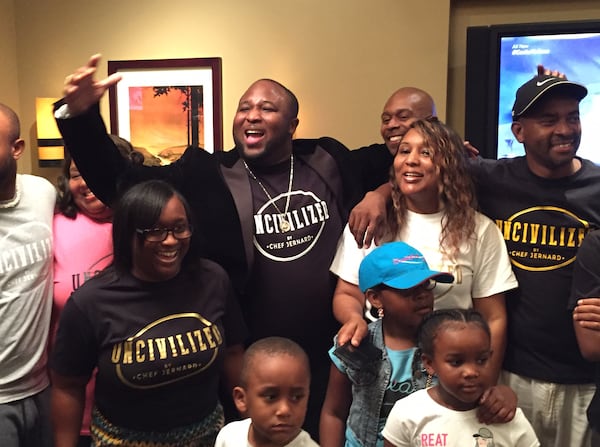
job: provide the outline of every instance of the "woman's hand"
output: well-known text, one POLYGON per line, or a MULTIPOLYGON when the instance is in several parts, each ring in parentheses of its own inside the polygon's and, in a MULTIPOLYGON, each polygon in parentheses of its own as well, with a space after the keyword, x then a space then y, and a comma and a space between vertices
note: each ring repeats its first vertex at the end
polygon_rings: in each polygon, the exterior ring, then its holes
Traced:
POLYGON ((516 393, 509 387, 505 385, 497 385, 487 389, 480 398, 477 413, 479 421, 484 424, 501 423, 511 422, 515 415, 518 401, 516 393))
POLYGON ((350 342, 353 346, 358 347, 367 334, 368 328, 367 323, 361 315, 357 315, 359 316, 353 317, 344 324, 343 325, 338 332, 337 337, 337 341, 340 346, 350 342))

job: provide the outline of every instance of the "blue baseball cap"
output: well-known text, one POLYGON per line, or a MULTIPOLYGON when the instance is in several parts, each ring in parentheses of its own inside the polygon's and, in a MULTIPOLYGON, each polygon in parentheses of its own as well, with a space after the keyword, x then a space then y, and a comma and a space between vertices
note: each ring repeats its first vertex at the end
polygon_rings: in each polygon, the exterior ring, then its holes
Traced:
POLYGON ((362 292, 381 284, 397 289, 409 289, 416 286, 429 279, 433 279, 442 283, 452 283, 454 279, 453 274, 430 270, 428 265, 422 254, 411 246, 403 242, 390 242, 376 248, 364 258, 360 265, 359 272, 359 286, 362 292))

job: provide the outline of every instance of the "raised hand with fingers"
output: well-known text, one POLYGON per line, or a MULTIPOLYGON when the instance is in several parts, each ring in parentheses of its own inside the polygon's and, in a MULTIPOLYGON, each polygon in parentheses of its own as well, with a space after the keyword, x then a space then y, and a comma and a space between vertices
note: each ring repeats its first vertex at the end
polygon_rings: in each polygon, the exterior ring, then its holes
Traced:
POLYGON ((554 70, 546 68, 544 65, 540 64, 537 67, 537 72, 538 76, 549 75, 556 77, 562 78, 566 79, 566 75, 558 70, 554 70))
POLYGON ((113 74, 97 82, 94 78, 101 55, 96 53, 89 60, 87 64, 77 69, 74 73, 67 76, 64 82, 63 93, 66 104, 68 103, 69 113, 73 116, 83 113, 99 101, 107 89, 114 85, 121 80, 121 75, 117 74, 113 74))

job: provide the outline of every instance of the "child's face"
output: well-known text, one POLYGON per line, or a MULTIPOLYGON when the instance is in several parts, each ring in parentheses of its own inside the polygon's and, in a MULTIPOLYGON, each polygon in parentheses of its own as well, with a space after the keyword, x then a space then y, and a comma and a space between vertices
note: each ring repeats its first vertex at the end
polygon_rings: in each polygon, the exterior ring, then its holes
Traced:
POLYGON ((434 351, 432 359, 427 354, 422 357, 429 373, 435 373, 439 380, 439 385, 431 390, 432 396, 439 403, 455 410, 463 411, 476 407, 483 392, 492 385, 492 373, 490 365, 491 352, 489 336, 481 327, 473 323, 454 322, 441 327, 438 331, 434 343, 434 351))
POLYGON ((370 294, 367 295, 372 304, 378 308, 383 306, 384 314, 384 321, 386 325, 392 325, 398 328, 408 328, 414 333, 422 320, 424 316, 432 312, 434 299, 432 290, 427 290, 428 284, 422 284, 410 289, 401 289, 385 288, 381 290, 374 295, 370 294))
POLYGON ((292 356, 284 355, 271 356, 267 354, 258 354, 252 363, 252 372, 248 375, 246 387, 240 390, 239 395, 233 394, 238 409, 252 419, 252 423, 249 433, 249 441, 254 447, 271 446, 282 446, 288 443, 298 435, 304 422, 309 392, 309 372, 306 365, 302 360, 292 356))

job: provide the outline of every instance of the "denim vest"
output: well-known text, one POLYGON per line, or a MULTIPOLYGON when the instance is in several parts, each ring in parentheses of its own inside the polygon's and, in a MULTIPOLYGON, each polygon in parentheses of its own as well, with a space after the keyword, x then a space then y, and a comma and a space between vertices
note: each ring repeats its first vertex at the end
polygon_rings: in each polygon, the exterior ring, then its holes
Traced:
MULTIPOLYGON (((358 369, 344 363, 348 377, 352 384, 352 401, 346 425, 347 429, 351 430, 358 442, 365 447, 375 447, 377 441, 379 417, 383 403, 385 391, 389 384, 392 366, 388 358, 383 338, 382 321, 378 319, 370 324, 366 341, 370 340, 373 345, 382 351, 382 359, 362 365, 358 369)), ((427 380, 427 374, 421 364, 420 355, 415 353, 412 366, 412 380, 414 390, 425 389, 427 380)))

